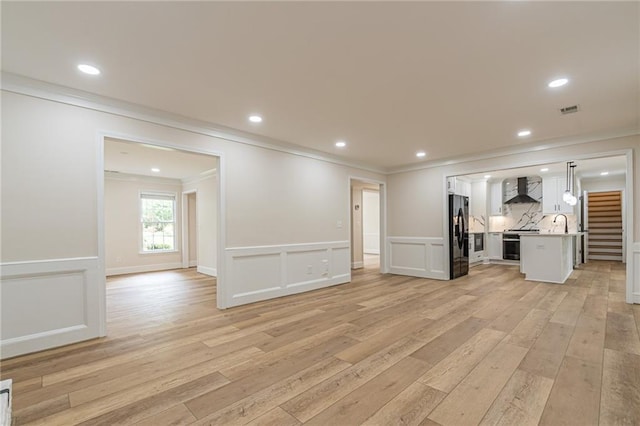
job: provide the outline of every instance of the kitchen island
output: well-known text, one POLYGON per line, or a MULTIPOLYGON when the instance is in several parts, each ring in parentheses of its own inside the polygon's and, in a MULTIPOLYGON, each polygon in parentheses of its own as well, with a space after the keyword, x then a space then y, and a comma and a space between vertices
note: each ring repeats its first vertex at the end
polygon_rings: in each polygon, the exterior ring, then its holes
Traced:
POLYGON ((574 264, 574 257, 575 237, 583 234, 580 233, 542 233, 538 234, 522 234, 520 237, 520 269, 521 273, 525 274, 525 279, 528 280, 563 284, 567 279, 573 270, 574 264))

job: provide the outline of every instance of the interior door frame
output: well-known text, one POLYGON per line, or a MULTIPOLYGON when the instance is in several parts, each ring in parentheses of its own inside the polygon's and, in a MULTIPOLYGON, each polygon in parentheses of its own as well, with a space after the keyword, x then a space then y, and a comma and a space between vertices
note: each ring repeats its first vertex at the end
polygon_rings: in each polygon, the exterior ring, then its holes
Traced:
POLYGON ((182 224, 181 228, 182 238, 181 240, 182 244, 182 268, 190 268, 190 261, 191 253, 190 253, 189 218, 190 213, 188 203, 188 196, 195 193, 196 199, 196 209, 195 213, 196 221, 196 225, 198 222, 198 217, 197 206, 198 200, 197 189, 187 190, 182 192, 182 224))
POLYGON ((384 181, 353 175, 349 175, 347 181, 348 206, 346 215, 348 223, 349 240, 349 274, 351 274, 351 266, 353 262, 352 254, 352 230, 351 211, 352 205, 351 196, 353 180, 369 184, 378 185, 380 197, 380 257, 379 255, 380 263, 379 267, 380 273, 389 273, 389 267, 388 251, 386 247, 387 235, 387 207, 386 182, 384 181))

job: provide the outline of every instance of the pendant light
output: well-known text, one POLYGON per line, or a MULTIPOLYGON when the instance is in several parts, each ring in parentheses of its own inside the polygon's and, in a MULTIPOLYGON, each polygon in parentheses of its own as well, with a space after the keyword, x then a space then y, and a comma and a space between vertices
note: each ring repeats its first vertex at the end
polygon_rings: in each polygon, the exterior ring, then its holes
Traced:
POLYGON ((566 190, 563 194, 563 201, 567 203, 568 203, 572 196, 571 189, 570 179, 571 171, 571 166, 574 162, 567 162, 566 169, 566 190))

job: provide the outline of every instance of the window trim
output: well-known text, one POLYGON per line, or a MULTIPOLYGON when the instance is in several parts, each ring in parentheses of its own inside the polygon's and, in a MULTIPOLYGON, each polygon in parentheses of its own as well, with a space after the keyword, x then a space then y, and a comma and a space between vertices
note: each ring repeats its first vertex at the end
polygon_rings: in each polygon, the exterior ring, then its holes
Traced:
POLYGON ((179 253, 178 244, 178 200, 177 193, 175 192, 140 190, 138 196, 138 252, 142 255, 147 255, 175 253, 179 253), (174 232, 173 239, 174 240, 173 249, 169 249, 146 251, 144 249, 143 216, 142 203, 143 198, 156 199, 168 199, 173 201, 173 222, 166 222, 169 223, 173 223, 174 232))

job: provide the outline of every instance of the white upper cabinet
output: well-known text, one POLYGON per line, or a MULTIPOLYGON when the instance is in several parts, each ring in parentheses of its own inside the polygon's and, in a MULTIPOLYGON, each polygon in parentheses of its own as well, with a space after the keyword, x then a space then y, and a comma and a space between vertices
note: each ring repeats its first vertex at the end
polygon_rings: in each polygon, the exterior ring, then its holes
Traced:
POLYGON ((459 195, 468 196, 468 198, 471 194, 471 183, 458 177, 447 177, 447 192, 451 194, 455 194, 459 195))
POLYGON ((490 185, 490 191, 489 216, 503 216, 503 208, 502 181, 492 182, 490 185))
POLYGON ((479 181, 471 183, 470 208, 471 215, 477 218, 484 217, 486 216, 486 209, 487 181, 479 181))
POLYGON ((552 176, 543 178, 543 214, 574 214, 574 208, 562 200, 563 194, 566 189, 566 179, 561 176, 552 176))

